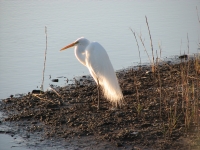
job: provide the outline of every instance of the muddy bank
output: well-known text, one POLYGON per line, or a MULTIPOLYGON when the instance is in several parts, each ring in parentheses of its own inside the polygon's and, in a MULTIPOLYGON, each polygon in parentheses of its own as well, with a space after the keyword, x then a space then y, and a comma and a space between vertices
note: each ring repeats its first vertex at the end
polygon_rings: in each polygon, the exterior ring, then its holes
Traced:
POLYGON ((13 134, 20 134, 27 139, 31 139, 38 135, 37 142, 41 143, 47 139, 57 142, 64 148, 89 149, 181 149, 200 149, 200 83, 200 64, 199 60, 191 60, 176 64, 169 62, 158 65, 153 69, 147 65, 140 68, 134 69, 130 68, 116 73, 124 96, 124 103, 121 109, 114 109, 108 101, 101 95, 101 109, 97 111, 97 88, 95 82, 84 77, 72 84, 65 87, 51 87, 54 89, 39 95, 32 94, 30 93, 24 96, 4 99, 1 103, 0 110, 6 113, 7 116, 3 122, 9 124, 16 129, 13 134))

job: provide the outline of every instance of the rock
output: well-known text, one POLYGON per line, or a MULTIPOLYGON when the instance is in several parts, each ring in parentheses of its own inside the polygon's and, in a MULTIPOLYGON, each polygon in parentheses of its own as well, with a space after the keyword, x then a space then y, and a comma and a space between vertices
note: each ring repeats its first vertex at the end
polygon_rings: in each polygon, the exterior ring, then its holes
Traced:
POLYGON ((32 94, 43 94, 44 92, 40 90, 32 90, 32 94))
POLYGON ((178 59, 188 59, 188 55, 182 55, 178 57, 180 58, 178 59))
POLYGON ((50 81, 55 82, 59 82, 59 80, 57 79, 53 79, 50 81))

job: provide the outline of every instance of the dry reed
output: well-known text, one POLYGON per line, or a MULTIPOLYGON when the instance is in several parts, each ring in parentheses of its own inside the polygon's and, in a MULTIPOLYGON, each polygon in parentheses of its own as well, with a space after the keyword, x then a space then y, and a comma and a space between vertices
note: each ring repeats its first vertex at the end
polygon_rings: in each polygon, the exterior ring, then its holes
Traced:
POLYGON ((43 91, 45 90, 43 88, 44 84, 44 76, 46 63, 46 59, 47 49, 47 28, 45 25, 45 29, 46 41, 46 45, 45 52, 44 56, 45 54, 44 61, 43 74, 42 83, 40 88, 42 92, 43 91))

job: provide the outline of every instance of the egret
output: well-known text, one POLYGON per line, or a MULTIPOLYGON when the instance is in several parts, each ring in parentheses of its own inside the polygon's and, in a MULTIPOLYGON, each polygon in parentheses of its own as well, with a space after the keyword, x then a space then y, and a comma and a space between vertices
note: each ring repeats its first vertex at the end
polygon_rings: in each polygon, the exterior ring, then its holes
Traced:
POLYGON ((79 38, 74 42, 64 47, 59 51, 61 51, 74 46, 75 47, 74 51, 76 57, 80 63, 87 67, 91 75, 97 84, 98 94, 98 104, 97 108, 99 109, 100 108, 99 95, 99 89, 101 86, 103 93, 104 97, 117 107, 117 106, 121 106, 123 99, 123 95, 116 76, 115 72, 111 63, 108 55, 105 49, 97 42, 91 42, 82 36, 81 38, 79 38))

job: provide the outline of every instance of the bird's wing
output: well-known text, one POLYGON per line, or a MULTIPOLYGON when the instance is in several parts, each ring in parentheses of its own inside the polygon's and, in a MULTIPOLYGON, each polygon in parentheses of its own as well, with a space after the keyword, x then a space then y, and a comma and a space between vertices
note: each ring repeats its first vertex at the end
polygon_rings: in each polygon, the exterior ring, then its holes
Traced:
POLYGON ((87 48, 86 49, 86 64, 91 74, 95 80, 96 81, 97 81, 97 77, 100 81, 100 77, 105 74, 105 71, 110 67, 111 70, 113 70, 113 68, 110 61, 108 56, 105 50, 99 43, 95 42, 91 42, 87 48))
POLYGON ((111 63, 108 55, 104 48, 98 43, 96 42, 91 42, 86 49, 86 55, 85 59, 86 65, 88 68, 95 81, 97 82, 97 78, 99 80, 99 84, 100 84, 103 90, 104 94, 105 97, 112 102, 116 103, 120 103, 123 97, 121 90, 121 89, 119 86, 117 78, 115 72, 111 63))

